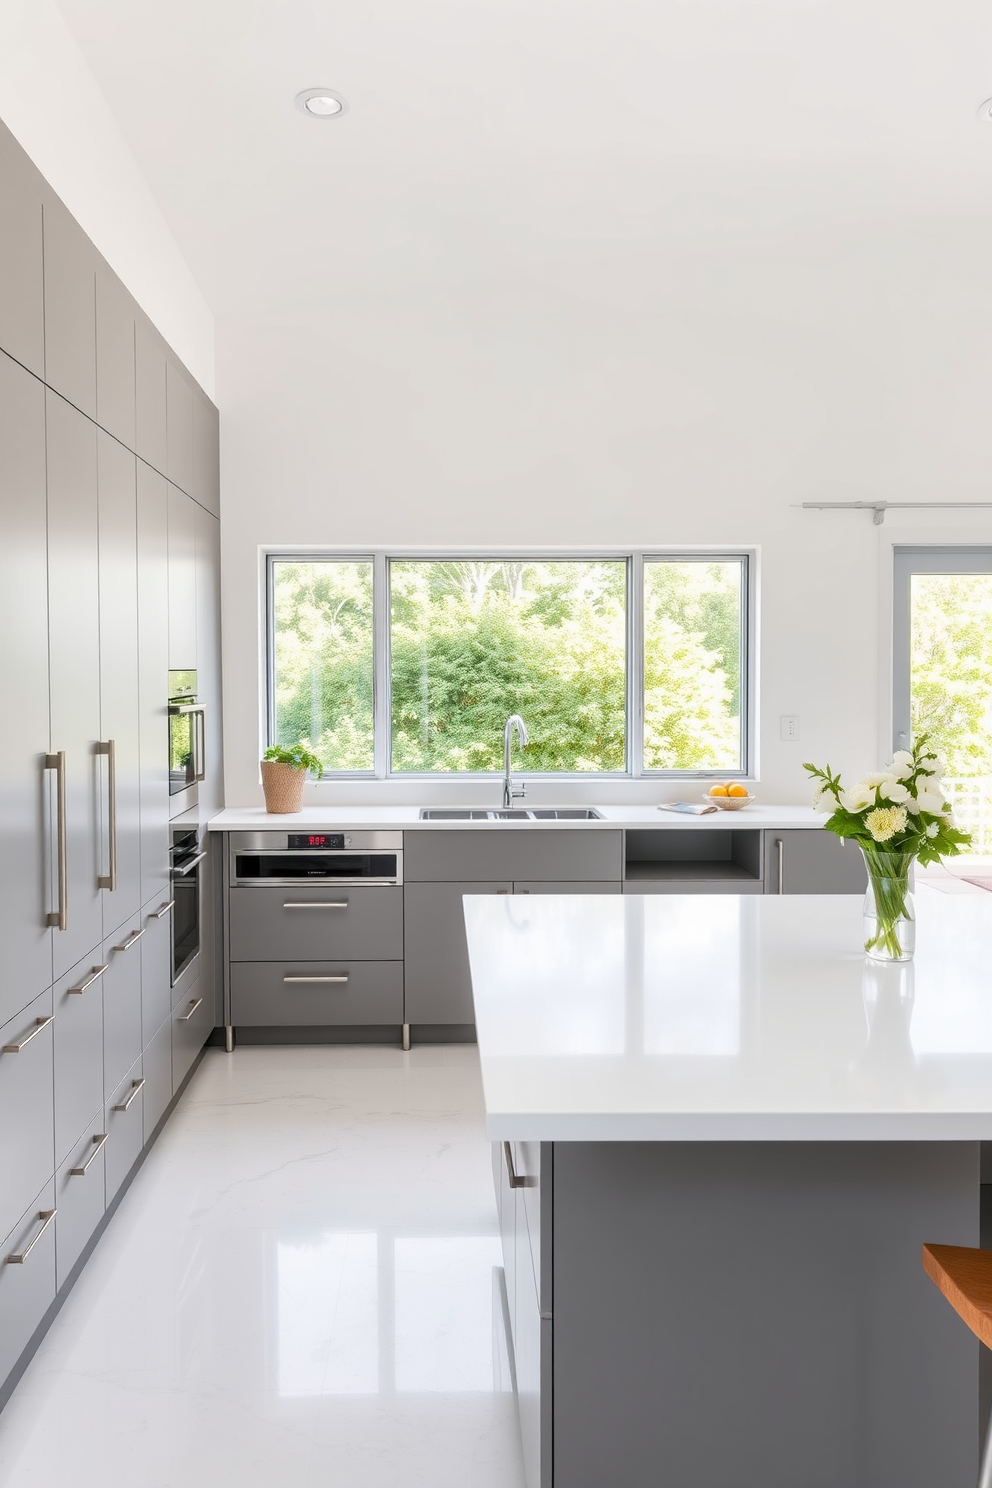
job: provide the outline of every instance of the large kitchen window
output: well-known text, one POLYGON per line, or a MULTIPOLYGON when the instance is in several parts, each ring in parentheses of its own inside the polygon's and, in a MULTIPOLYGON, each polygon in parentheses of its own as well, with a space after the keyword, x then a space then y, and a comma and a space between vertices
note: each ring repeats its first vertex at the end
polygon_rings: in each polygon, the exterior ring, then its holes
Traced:
POLYGON ((537 775, 614 776, 748 773, 752 568, 745 553, 654 553, 423 557, 399 554, 280 556, 268 557, 268 742, 307 741, 331 775, 378 777, 452 776, 501 772, 504 722, 511 712, 524 716, 531 742, 514 756, 515 771, 537 775))

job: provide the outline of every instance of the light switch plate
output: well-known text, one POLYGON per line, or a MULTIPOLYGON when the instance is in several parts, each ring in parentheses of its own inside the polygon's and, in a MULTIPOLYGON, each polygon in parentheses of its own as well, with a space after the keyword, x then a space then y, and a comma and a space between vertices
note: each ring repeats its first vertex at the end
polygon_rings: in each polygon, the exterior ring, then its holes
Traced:
POLYGON ((800 717, 796 715, 781 715, 780 722, 782 741, 794 742, 800 740, 800 717))

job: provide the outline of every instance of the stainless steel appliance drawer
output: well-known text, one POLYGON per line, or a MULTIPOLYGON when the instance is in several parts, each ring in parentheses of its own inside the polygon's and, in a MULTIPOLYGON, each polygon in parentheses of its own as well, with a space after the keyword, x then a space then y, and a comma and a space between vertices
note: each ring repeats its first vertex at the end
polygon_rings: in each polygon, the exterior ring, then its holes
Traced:
POLYGON ((288 887, 243 887, 230 889, 230 953, 232 961, 254 961, 348 959, 400 960, 403 956, 403 889, 387 887, 349 887, 307 884, 288 887))
POLYGON ((264 1027, 299 1026, 403 1024, 403 965, 398 961, 297 961, 231 964, 232 1021, 234 1025, 264 1027))

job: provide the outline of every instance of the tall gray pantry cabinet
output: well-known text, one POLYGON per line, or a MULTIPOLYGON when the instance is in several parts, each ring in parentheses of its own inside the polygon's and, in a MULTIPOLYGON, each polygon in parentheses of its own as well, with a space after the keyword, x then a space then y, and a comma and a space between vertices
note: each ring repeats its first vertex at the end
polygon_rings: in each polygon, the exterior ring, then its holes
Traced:
POLYGON ((215 1024, 217 934, 210 920, 217 893, 209 871, 201 883, 201 953, 173 988, 167 697, 169 665, 197 670, 206 711, 206 770, 198 805, 200 822, 220 804, 219 447, 216 410, 10 135, 0 124, 0 590, 6 723, 0 734, 0 1395, 2 1406, 174 1101, 215 1024))

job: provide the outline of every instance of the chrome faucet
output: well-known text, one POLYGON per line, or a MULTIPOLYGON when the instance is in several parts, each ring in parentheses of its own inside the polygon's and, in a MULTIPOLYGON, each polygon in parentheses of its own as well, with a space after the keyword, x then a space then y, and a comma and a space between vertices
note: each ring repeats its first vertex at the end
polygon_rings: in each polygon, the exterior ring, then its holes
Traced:
POLYGON ((526 793, 526 784, 519 789, 515 789, 512 783, 510 769, 511 739, 513 728, 517 731, 519 743, 523 748, 529 741, 527 728, 522 718, 516 713, 507 718, 504 729, 504 769, 503 792, 503 809, 509 809, 513 798, 525 797, 526 793))

